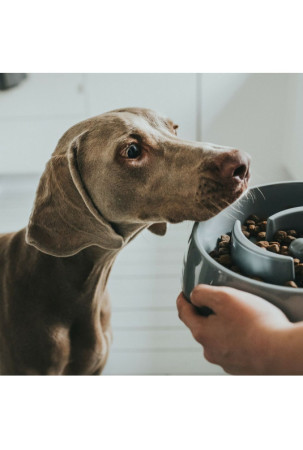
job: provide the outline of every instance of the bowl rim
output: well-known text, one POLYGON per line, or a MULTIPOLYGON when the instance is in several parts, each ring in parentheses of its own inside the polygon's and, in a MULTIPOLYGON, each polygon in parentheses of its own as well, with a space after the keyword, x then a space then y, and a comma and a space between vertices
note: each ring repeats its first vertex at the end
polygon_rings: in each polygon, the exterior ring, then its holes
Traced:
MULTIPOLYGON (((237 279, 241 280, 256 286, 265 288, 268 290, 282 291, 286 293, 299 294, 299 293, 303 294, 303 288, 293 288, 265 282, 252 279, 244 275, 239 274, 233 271, 222 265, 209 255, 200 243, 198 238, 197 231, 200 224, 208 221, 203 222, 195 222, 192 233, 192 236, 197 246, 204 257, 216 267, 220 270, 227 273, 229 275, 233 275, 237 279)), ((303 181, 290 180, 292 181, 271 182, 270 183, 252 186, 246 192, 250 191, 250 190, 268 186, 288 184, 302 184, 303 186, 303 181)), ((238 199, 233 203, 231 204, 235 203, 238 199)))

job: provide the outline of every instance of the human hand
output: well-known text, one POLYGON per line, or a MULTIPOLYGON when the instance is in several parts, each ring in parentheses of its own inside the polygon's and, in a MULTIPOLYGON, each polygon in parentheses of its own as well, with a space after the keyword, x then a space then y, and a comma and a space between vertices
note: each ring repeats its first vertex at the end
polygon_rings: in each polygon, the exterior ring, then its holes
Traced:
POLYGON ((182 293, 178 296, 177 305, 180 319, 188 326, 194 337, 204 348, 204 356, 209 362, 220 365, 227 373, 236 374, 270 374, 275 372, 275 360, 280 356, 279 344, 283 338, 283 332, 294 326, 287 318, 281 310, 260 297, 228 287, 217 287, 206 285, 197 285, 191 293, 191 304, 187 302, 182 293), (215 313, 206 317, 202 316, 197 308, 207 306, 215 313))

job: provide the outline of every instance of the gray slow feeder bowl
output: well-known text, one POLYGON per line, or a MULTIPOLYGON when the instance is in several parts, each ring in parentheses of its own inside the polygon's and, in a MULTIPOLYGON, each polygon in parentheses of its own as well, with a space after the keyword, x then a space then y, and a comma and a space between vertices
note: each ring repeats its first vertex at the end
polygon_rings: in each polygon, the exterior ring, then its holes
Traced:
MULTIPOLYGON (((192 289, 198 284, 206 284, 220 286, 228 286, 257 295, 267 300, 282 310, 293 323, 303 320, 303 288, 294 288, 277 285, 294 277, 294 268, 292 258, 288 256, 282 256, 262 250, 244 237, 241 231, 241 226, 250 214, 254 214, 258 216, 268 218, 267 237, 271 237, 277 229, 294 229, 303 233, 303 182, 282 182, 255 187, 250 189, 248 195, 240 199, 216 216, 204 222, 194 224, 184 261, 183 274, 183 292, 188 300, 192 289), (231 253, 234 263, 239 266, 245 275, 255 275, 266 279, 269 283, 254 280, 234 272, 223 266, 213 259, 209 254, 215 248, 219 237, 227 232, 232 232, 232 246, 231 253)), ((293 254, 297 257, 303 256, 302 240, 298 238, 297 247, 293 246, 293 254)))

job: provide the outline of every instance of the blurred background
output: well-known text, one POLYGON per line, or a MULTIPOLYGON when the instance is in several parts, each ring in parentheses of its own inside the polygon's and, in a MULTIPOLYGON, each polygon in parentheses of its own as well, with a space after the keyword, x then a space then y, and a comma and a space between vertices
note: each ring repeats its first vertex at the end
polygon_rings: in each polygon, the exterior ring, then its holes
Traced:
MULTIPOLYGON (((183 138, 236 147, 252 155, 252 185, 285 180, 303 179, 303 74, 162 74, 25 74, 1 74, 0 84, 0 232, 14 231, 26 226, 39 178, 59 138, 72 125, 89 117, 117 108, 135 106, 152 108, 167 115, 179 124, 178 135, 183 138)), ((193 223, 187 222, 169 226, 166 236, 158 237, 145 230, 117 258, 108 284, 112 302, 112 318, 114 341, 104 374, 160 375, 167 374, 224 374, 223 370, 205 361, 201 346, 196 343, 187 329, 178 319, 175 304, 176 298, 181 289, 182 261, 193 223)))

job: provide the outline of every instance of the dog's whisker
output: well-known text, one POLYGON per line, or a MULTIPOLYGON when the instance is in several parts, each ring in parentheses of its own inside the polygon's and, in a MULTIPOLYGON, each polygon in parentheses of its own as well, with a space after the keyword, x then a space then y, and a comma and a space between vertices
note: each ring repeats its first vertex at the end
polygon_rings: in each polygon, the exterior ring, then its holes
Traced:
POLYGON ((234 204, 231 204, 230 207, 232 209, 238 213, 242 215, 243 214, 244 214, 241 210, 236 208, 234 204))
POLYGON ((261 189, 259 188, 257 188, 258 192, 260 193, 264 200, 266 200, 266 198, 261 189))
MULTIPOLYGON (((210 201, 210 202, 218 211, 219 212, 223 213, 221 214, 223 215, 234 220, 238 219, 236 218, 238 217, 233 216, 231 212, 226 210, 227 209, 220 210, 216 204, 214 202, 210 201)), ((232 206, 229 202, 223 199, 222 198, 223 203, 225 203, 227 207, 232 206)))
POLYGON ((237 220, 237 217, 232 215, 232 213, 230 212, 225 211, 227 210, 223 210, 222 213, 222 215, 226 216, 228 218, 235 220, 237 220))

